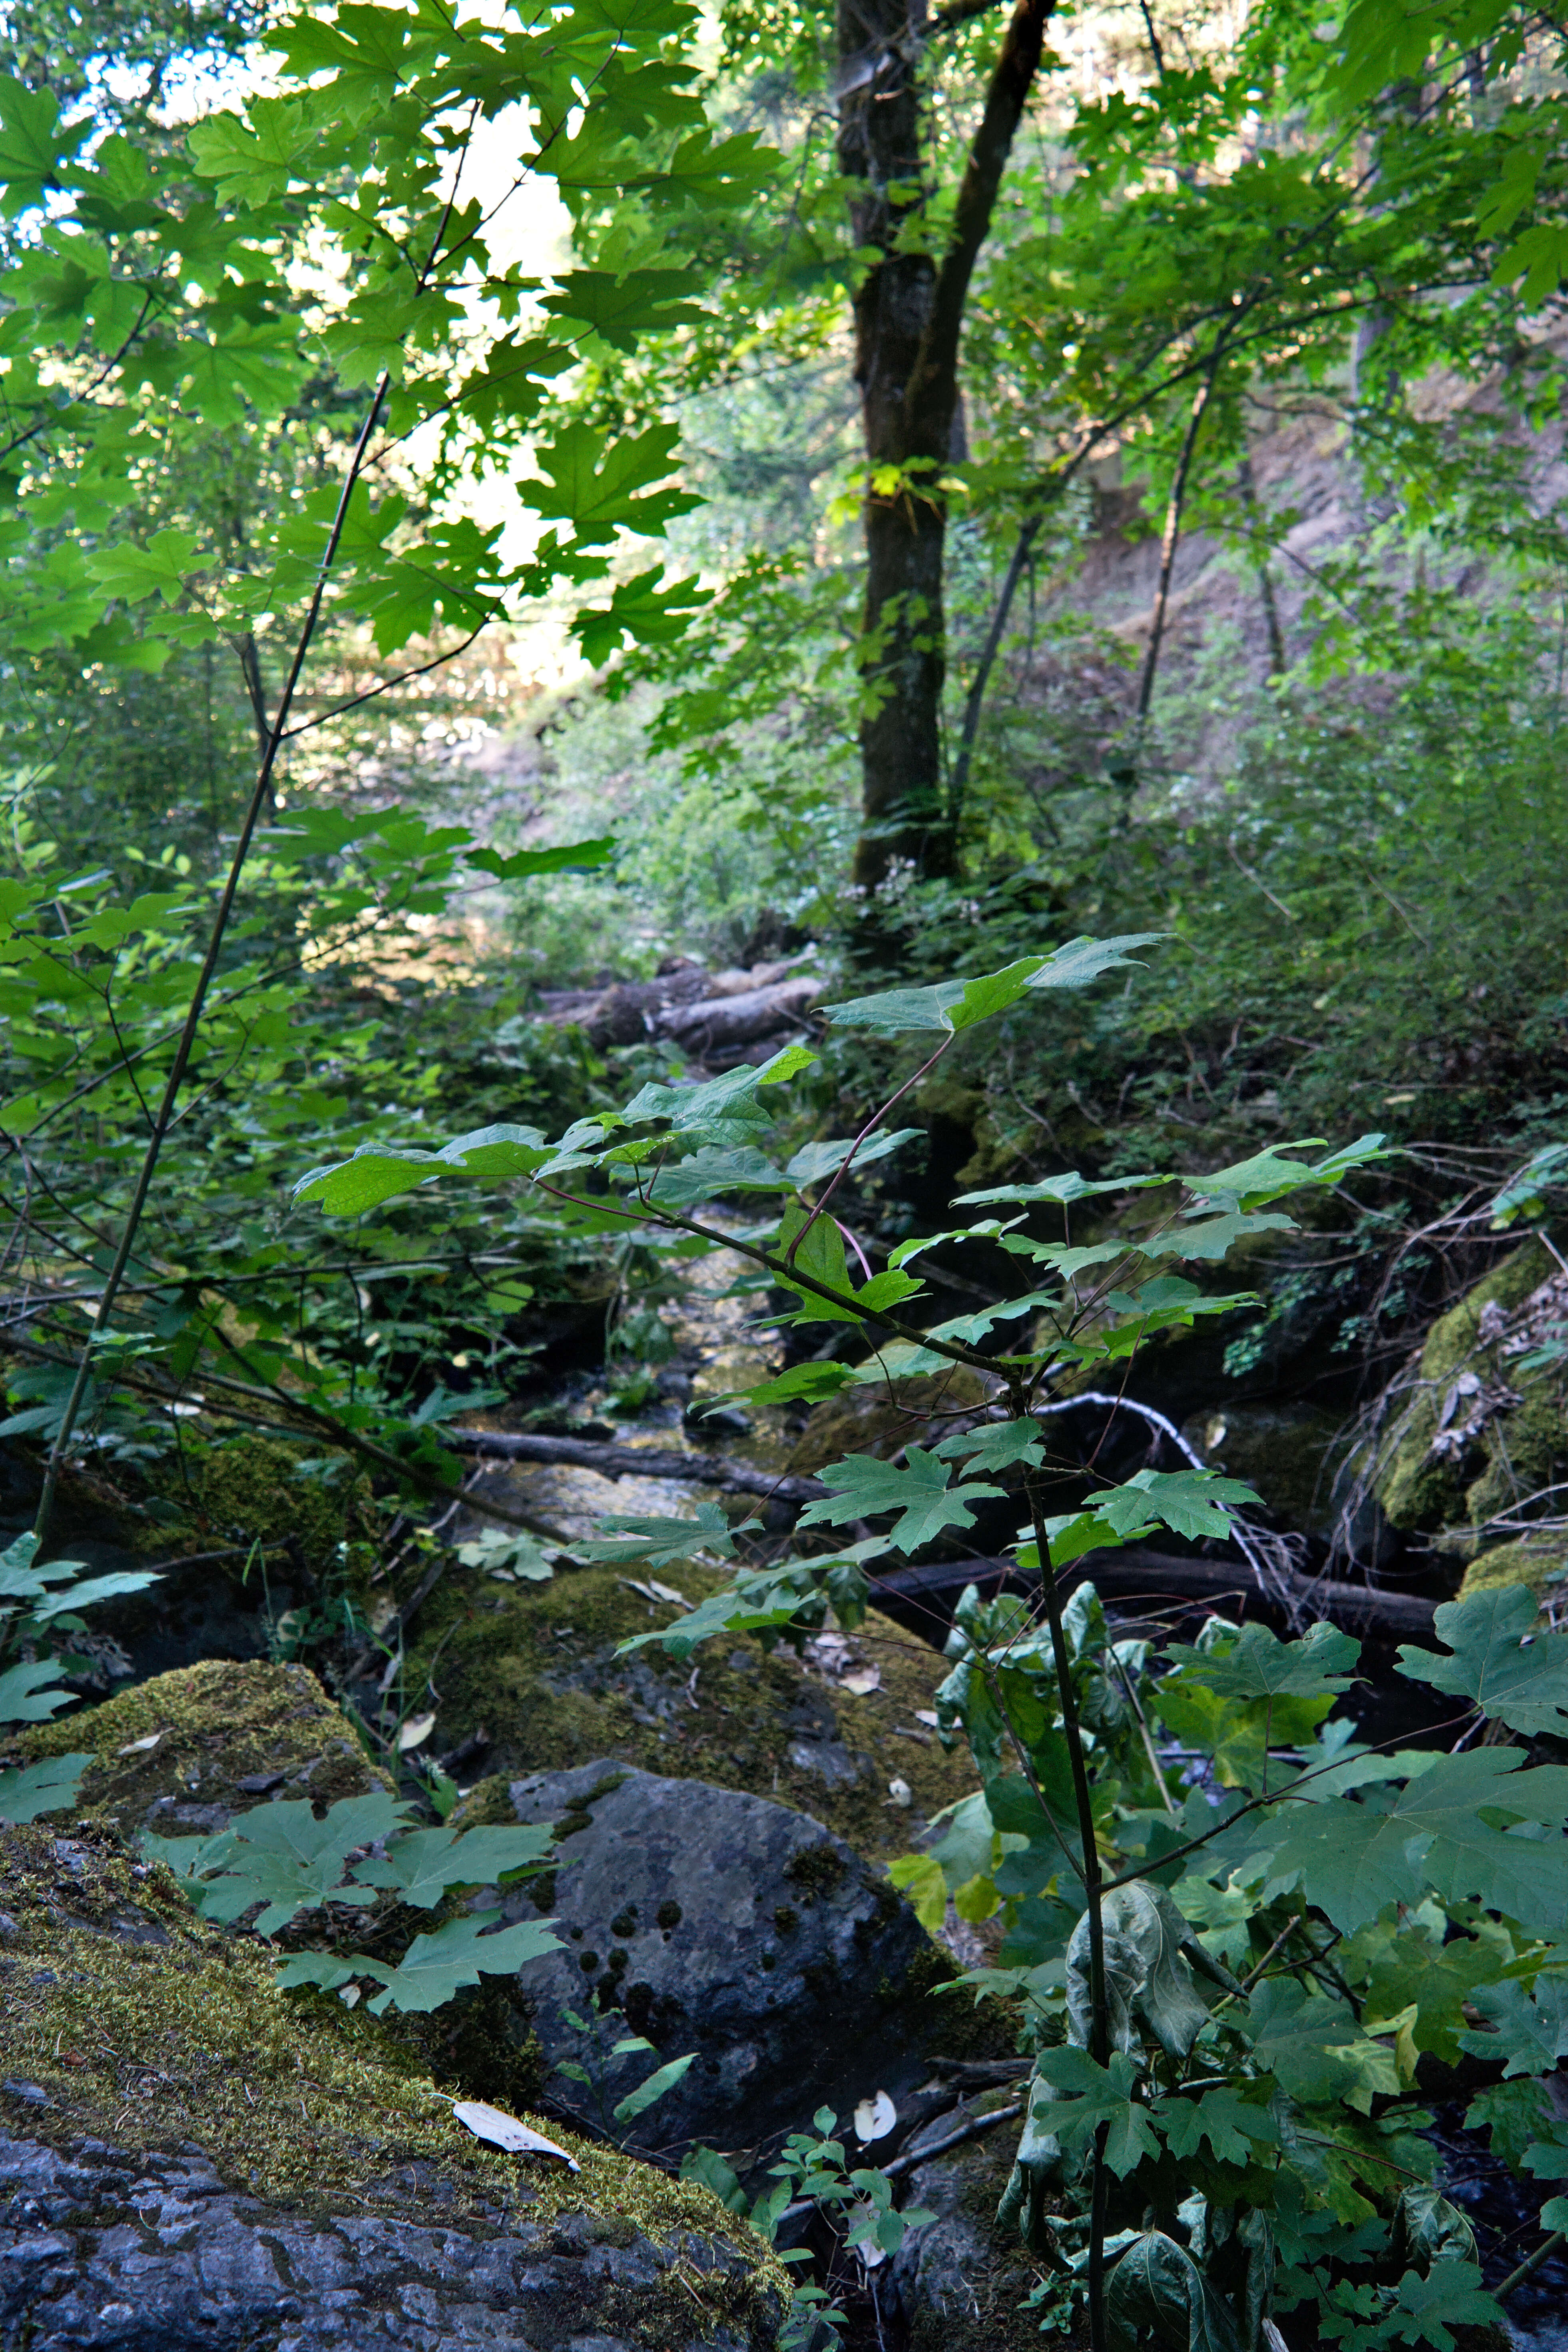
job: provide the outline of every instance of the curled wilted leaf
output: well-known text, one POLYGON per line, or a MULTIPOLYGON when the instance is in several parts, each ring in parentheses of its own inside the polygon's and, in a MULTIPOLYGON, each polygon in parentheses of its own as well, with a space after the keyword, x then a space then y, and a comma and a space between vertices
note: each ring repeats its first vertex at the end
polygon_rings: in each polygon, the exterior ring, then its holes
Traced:
POLYGON ((567 2151, 529 2126, 493 2106, 482 2102, 456 2102, 452 2108, 453 2117, 479 2138, 510 2152, 549 2156, 563 2161, 574 2174, 581 2170, 579 2165, 567 2151))

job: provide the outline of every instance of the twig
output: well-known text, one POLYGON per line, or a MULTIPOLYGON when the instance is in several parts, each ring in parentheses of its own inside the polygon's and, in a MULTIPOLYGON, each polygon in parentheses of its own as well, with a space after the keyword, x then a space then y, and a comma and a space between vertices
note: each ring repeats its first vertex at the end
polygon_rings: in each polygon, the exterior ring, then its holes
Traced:
POLYGON ((1559 2229, 1544 2241, 1542 2244, 1513 2271, 1492 2293, 1500 2302, 1514 2291, 1568 2242, 1568 2230, 1559 2229))
POLYGON ((1025 2112, 1026 2102, 1021 2101, 970 2119, 965 2125, 941 2139, 923 2147, 895 2158, 882 2168, 888 2178, 901 2178, 939 2157, 982 2136, 998 2125, 1016 2118, 1025 2112))

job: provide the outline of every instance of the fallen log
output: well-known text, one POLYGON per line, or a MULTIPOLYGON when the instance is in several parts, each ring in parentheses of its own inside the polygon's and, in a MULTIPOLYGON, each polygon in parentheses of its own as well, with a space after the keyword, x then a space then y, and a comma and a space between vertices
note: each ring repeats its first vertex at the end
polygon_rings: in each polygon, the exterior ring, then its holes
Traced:
MULTIPOLYGON (((669 1025, 699 1009, 710 1020, 744 1000, 745 1009, 731 1017, 735 1025, 713 1031, 713 1044, 752 1038, 795 1017, 814 992, 802 987, 803 975, 790 976, 798 958, 713 973, 688 959, 677 959, 650 982, 616 982, 596 989, 545 992, 542 1000, 544 1019, 556 1025, 581 1025, 595 1044, 629 1044, 646 1036, 687 1034, 687 1030, 669 1025), (785 992, 777 1005, 771 1001, 781 983, 785 992)), ((689 1024, 693 1034, 704 1030, 704 1020, 689 1024)))
POLYGON ((658 1033, 702 1049, 751 1042, 798 1020, 826 992, 822 978, 803 973, 767 987, 749 990, 742 993, 711 996, 684 1004, 668 1005, 653 1017, 658 1033))
MULTIPOLYGON (((442 1433, 447 1443, 472 1455, 591 1469, 612 1480, 626 1476, 675 1480, 795 1505, 816 1500, 829 1491, 814 1477, 777 1474, 722 1457, 567 1438, 450 1428, 442 1433)), ((1084 1555, 1062 1573, 1064 1591, 1088 1580, 1105 1598, 1157 1602, 1166 1599, 1222 1609, 1244 1606, 1247 1616, 1284 1623, 1291 1611, 1258 1584, 1246 1563, 1171 1555, 1135 1546, 1084 1555)), ((1436 1603, 1421 1596, 1297 1575, 1279 1577, 1279 1592, 1309 1615, 1383 1641, 1431 1636, 1436 1603)), ((1026 1590, 1036 1580, 1009 1559, 981 1557, 889 1570, 874 1575, 872 1601, 918 1610, 922 1603, 954 1601, 969 1582, 1026 1590)))
POLYGON ((673 1480, 792 1503, 804 1503, 822 1497, 827 1491, 816 1479, 777 1474, 721 1457, 561 1437, 449 1428, 442 1432, 443 1440, 461 1452, 480 1456, 588 1469, 613 1480, 626 1476, 673 1480))
MULTIPOLYGON (((1246 1565, 1163 1554, 1142 1547, 1089 1553, 1070 1564, 1060 1578, 1064 1591, 1089 1580, 1103 1598, 1157 1605, 1167 1599, 1221 1611, 1244 1608, 1247 1616, 1283 1624, 1290 1611, 1259 1586, 1246 1565)), ((1384 1641, 1431 1637, 1436 1603, 1420 1596, 1296 1575, 1279 1580, 1285 1599, 1311 1617, 1384 1641)), ((969 1582, 998 1591, 1009 1585, 1022 1592, 1036 1586, 1037 1580, 1004 1558, 977 1558, 929 1564, 877 1574, 871 1599, 892 1612, 956 1599, 969 1582)))

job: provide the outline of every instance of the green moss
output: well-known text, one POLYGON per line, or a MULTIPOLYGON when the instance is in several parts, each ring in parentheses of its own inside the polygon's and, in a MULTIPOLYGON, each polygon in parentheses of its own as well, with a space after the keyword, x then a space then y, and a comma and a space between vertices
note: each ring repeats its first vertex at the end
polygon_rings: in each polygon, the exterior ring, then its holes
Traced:
POLYGON ((199 2146, 228 2184, 274 2200, 323 2209, 346 2196, 363 2209, 407 2213, 410 2167, 424 2198, 438 2184, 443 2219, 493 2221, 510 2206, 536 2222, 586 2211, 611 2239, 638 2230, 676 2254, 694 2238, 742 2256, 742 2273, 718 2277, 688 2261, 679 2268, 689 2326, 692 2298, 764 2334, 766 2312, 784 2286, 777 2261, 706 2191, 548 2125, 538 2126, 574 2155, 582 2171, 489 2148, 461 2127, 398 2032, 326 1996, 279 1994, 269 1958, 258 1946, 201 1927, 166 1872, 137 1863, 110 1830, 90 1827, 62 1839, 42 1826, 0 1833, 0 2073, 42 2086, 50 2105, 26 2108, 27 2129, 59 2145, 88 2136, 147 2149, 199 2146))
POLYGON ((348 1722, 308 1669, 296 1665, 208 1661, 149 1680, 92 1708, 27 1729, 16 1742, 26 1761, 68 1752, 90 1752, 94 1759, 82 1781, 79 1811, 102 1817, 129 1835, 145 1825, 150 1809, 162 1798, 195 1812, 242 1811, 270 1795, 311 1798, 324 1804, 391 1783, 366 1758, 348 1722), (241 1781, 283 1776, 277 1789, 243 1789, 241 1781))
POLYGON ((1242 1405, 1199 1413, 1183 1432, 1214 1466, 1253 1486, 1268 1509, 1290 1528, 1325 1532, 1333 1516, 1333 1484, 1337 1448, 1343 1434, 1342 1416, 1318 1407, 1242 1405))
POLYGON ((1526 1538, 1479 1553, 1467 1569, 1458 1597, 1466 1600, 1481 1591, 1513 1585, 1525 1586, 1539 1595, 1544 1591, 1547 1580, 1568 1566, 1568 1543, 1562 1535, 1526 1538))
MULTIPOLYGON (((565 1769, 606 1755, 666 1777, 696 1778, 777 1800, 823 1822, 865 1859, 881 1863, 909 1847, 911 1815, 888 1801, 890 1781, 907 1781, 917 1811, 928 1817, 974 1786, 967 1756, 950 1755, 916 1716, 929 1711, 946 1666, 934 1652, 882 1621, 871 1621, 854 1639, 881 1671, 881 1688, 858 1697, 827 1685, 783 1647, 769 1657, 743 1636, 708 1643, 684 1666, 656 1647, 618 1658, 619 1641, 671 1621, 672 1612, 631 1591, 626 1575, 610 1568, 561 1571, 549 1585, 505 1586, 475 1575, 449 1577, 434 1596, 407 1680, 410 1706, 437 1706, 433 1748, 449 1748, 482 1727, 489 1733, 488 1776, 468 1801, 464 1820, 509 1819, 504 1783, 527 1771, 565 1769), (811 1769, 826 1749, 834 1777, 811 1769)), ((721 1584, 719 1574, 687 1564, 659 1573, 695 1601, 721 1584)))
MULTIPOLYGON (((318 1577, 332 1564, 340 1546, 371 1507, 371 1489, 368 1477, 299 1475, 300 1464, 318 1455, 321 1449, 247 1434, 215 1444, 190 1438, 153 1473, 153 1486, 183 1516, 190 1536, 203 1544, 277 1545, 297 1537, 308 1569, 318 1577)), ((171 1530, 163 1524, 151 1529, 146 1540, 167 1549, 171 1530)))
POLYGON ((1481 1339, 1481 1318, 1489 1306, 1510 1312, 1558 1270, 1542 1244, 1532 1240, 1493 1270, 1434 1325, 1422 1353, 1415 1388, 1378 1479, 1378 1497, 1395 1526, 1430 1529, 1467 1517, 1476 1527, 1519 1498, 1551 1483, 1568 1467, 1568 1427, 1557 1367, 1522 1375, 1509 1361, 1499 1362, 1494 1344, 1481 1339), (1469 1370, 1489 1384, 1500 1381, 1520 1394, 1521 1403, 1489 1419, 1476 1444, 1458 1459, 1432 1453, 1447 1400, 1458 1377, 1469 1370))
POLYGON ((830 1895, 845 1876, 846 1865, 840 1854, 831 1846, 824 1844, 801 1851, 785 1867, 784 1875, 800 1889, 806 1900, 819 1895, 830 1895))

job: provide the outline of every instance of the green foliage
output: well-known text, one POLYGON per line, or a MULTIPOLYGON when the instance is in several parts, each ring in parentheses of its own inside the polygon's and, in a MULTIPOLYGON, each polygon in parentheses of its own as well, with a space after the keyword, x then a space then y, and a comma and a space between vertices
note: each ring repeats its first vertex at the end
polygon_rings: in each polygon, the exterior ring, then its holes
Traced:
MULTIPOLYGON (((274 1938, 302 1913, 327 1914, 316 1927, 328 1926, 334 1909, 364 1912, 386 1895, 397 1905, 428 1912, 441 1908, 455 1891, 511 1884, 547 1866, 553 1832, 547 1827, 420 1829, 409 1824, 410 1807, 381 1790, 337 1801, 319 1821, 309 1801, 264 1804, 240 1814, 215 1838, 167 1841, 150 1835, 142 1841, 148 1854, 173 1869, 203 1917, 227 1923, 247 1919, 252 1933, 274 1938)), ((558 1944, 546 1921, 527 1921, 499 1929, 500 1909, 458 1914, 414 1937, 397 1959, 341 1947, 301 1950, 281 1963, 279 1988, 336 1990, 356 2002, 365 1980, 380 1988, 367 2001, 371 2011, 427 2012, 448 2002, 485 1974, 510 1974, 558 1944)))
POLYGON ((1447 1656, 1405 1645, 1396 1662, 1399 1671, 1442 1691, 1468 1696, 1485 1716, 1531 1738, 1545 1733, 1561 1737, 1568 1726, 1568 1635, 1541 1630, 1533 1595, 1518 1586, 1480 1592, 1467 1601, 1441 1605, 1435 1615, 1435 1632, 1447 1646, 1447 1656))
MULTIPOLYGON (((80 1611, 119 1595, 138 1591, 159 1580, 155 1571, 126 1570, 94 1577, 79 1560, 38 1560, 38 1537, 29 1532, 16 1538, 0 1557, 0 1745, 21 1725, 47 1721, 77 1698, 66 1678, 74 1664, 69 1653, 43 1648, 41 1655, 17 1656, 24 1647, 36 1652, 51 1638, 84 1631, 80 1611)), ((0 1769, 0 1820, 21 1824, 71 1807, 91 1755, 72 1753, 28 1766, 0 1769)))
MULTIPOLYGON (((1497 1745, 1386 1756, 1361 1748, 1331 1712, 1354 1678, 1360 1644, 1326 1623, 1291 1640, 1215 1619, 1191 1645, 1112 1641, 1090 1588, 1063 1605, 1047 1573, 1035 1603, 963 1597, 937 1710, 944 1738, 966 1740, 983 1788, 952 1811, 933 1848, 894 1867, 925 1918, 1003 1916, 1001 1967, 977 1976, 1021 1993, 1037 2022, 1034 2084, 1005 2213, 1039 2247, 1106 2227, 1096 2173, 1134 2210, 1169 2210, 1177 2176, 1212 2215, 1182 2243, 1145 2230, 1115 2307, 1126 2329, 1179 2309, 1204 2341, 1246 2343, 1271 2296, 1313 2299, 1324 2327, 1361 2342, 1417 2341, 1436 2322, 1429 2282, 1456 2280, 1462 2311, 1491 2310, 1447 2239, 1423 2240, 1398 2286, 1365 2290, 1356 2267, 1391 2225, 1379 2166, 1417 2152, 1412 2083, 1419 2052, 1479 2052, 1513 2073, 1554 2064, 1563 2025, 1556 1975, 1534 1958, 1568 1897, 1557 1830, 1568 1814, 1563 1770, 1497 1745), (1177 1797, 1150 1729, 1162 1720, 1230 1795, 1177 1797), (1285 2259, 1249 2257, 1244 2298, 1217 2251, 1238 2232, 1285 2259), (1462 2032, 1468 2003, 1489 2026, 1462 2032)), ((531 1181, 547 1193, 559 1175, 629 1221, 747 1256, 779 1289, 818 1297, 874 1340, 872 1356, 984 1370, 1006 1415, 890 1463, 855 1454, 824 1470, 829 1496, 801 1512, 795 1556, 737 1569, 729 1588, 626 1646, 656 1641, 682 1659, 713 1634, 801 1639, 831 1601, 846 1625, 865 1609, 870 1562, 889 1547, 910 1555, 1022 1482, 1024 1568, 1136 1539, 1162 1524, 1186 1537, 1224 1538, 1251 1491, 1206 1472, 1141 1473, 1064 1517, 1047 1519, 1037 1492, 1048 1427, 1035 1408, 1070 1374, 1121 1357, 1162 1311, 1191 1322, 1205 1293, 1116 1289, 1124 1249, 1063 1269, 1063 1286, 992 1310, 1018 1329, 1009 1353, 979 1356, 964 1319, 925 1329, 850 1277, 840 1252, 802 1265, 804 1240, 829 1222, 797 1196, 774 1232, 713 1226, 660 1199, 660 1173, 725 1149, 737 1186, 757 1181, 752 1141, 772 1120, 762 1098, 809 1058, 789 1054, 680 1092, 658 1085, 543 1147, 531 1181), (811 1528, 871 1517, 893 1526, 830 1561, 810 1554, 811 1528)), ((1447 1657, 1405 1652, 1402 1664, 1498 1710, 1553 1718, 1554 1652, 1520 1651, 1521 1627, 1489 1605, 1440 1615, 1447 1657)), ((1312 1163, 1282 1146, 1186 1182, 1151 1238, 1218 1212, 1226 1247, 1257 1210, 1304 1187, 1337 1187, 1381 1150, 1375 1136, 1312 1163)), ((697 1521, 620 1521, 595 1556, 660 1562, 742 1534, 711 1505, 697 1521)), ((824 2142, 773 2199, 868 2200, 861 2233, 881 2230, 879 2193, 824 2142)), ((1034 1189, 1042 1211, 1088 1187, 1073 1177, 1034 1189)))

